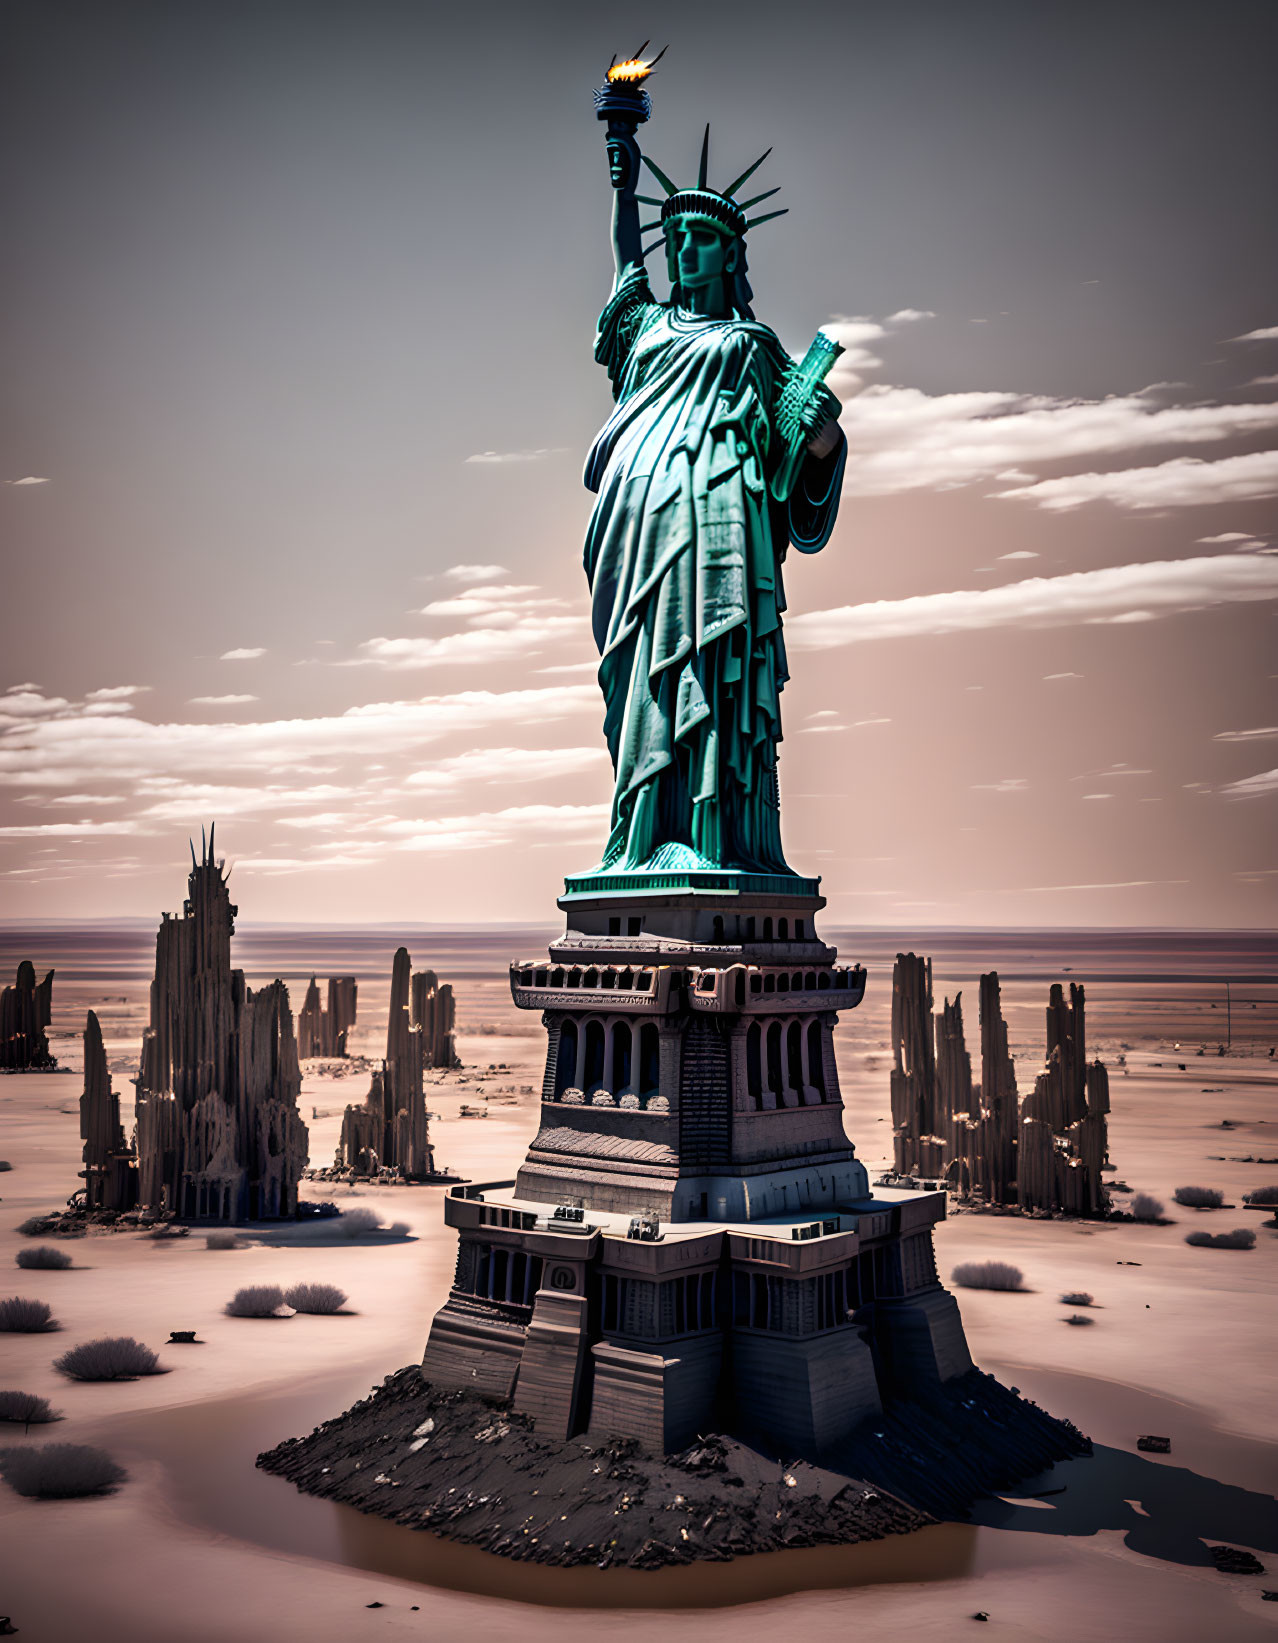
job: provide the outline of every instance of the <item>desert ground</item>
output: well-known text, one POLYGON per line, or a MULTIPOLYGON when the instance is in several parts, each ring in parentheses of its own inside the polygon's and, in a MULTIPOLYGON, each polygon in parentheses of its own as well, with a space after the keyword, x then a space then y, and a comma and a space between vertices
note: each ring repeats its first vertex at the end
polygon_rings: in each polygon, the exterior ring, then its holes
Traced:
MULTIPOLYGON (((340 1411, 392 1370, 419 1359, 454 1266, 438 1187, 337 1188, 310 1182, 303 1196, 371 1206, 410 1235, 348 1240, 335 1222, 249 1229, 243 1249, 210 1251, 199 1228, 177 1241, 118 1234, 73 1241, 70 1271, 18 1271, 19 1222, 62 1203, 79 1182, 80 1032, 87 1007, 98 1010, 128 1127, 154 932, 141 925, 88 931, 51 927, 0 931, 0 976, 24 957, 56 970, 52 1045, 64 1071, 0 1078, 0 1270, 0 1292, 46 1299, 62 1326, 56 1334, 2 1336, 0 1383, 48 1396, 65 1419, 0 1443, 85 1442, 108 1449, 130 1476, 113 1496, 66 1502, 27 1501, 0 1485, 0 1606, 26 1643, 264 1643, 405 1638, 570 1642, 669 1619, 707 1639, 751 1643, 777 1634, 961 1637, 980 1613, 984 1639, 1246 1640, 1278 1636, 1278 1517, 1278 1401, 1273 1394, 1278 1236, 1241 1198, 1278 1175, 1278 1153, 1278 950, 1270 937, 1016 933, 837 935, 842 957, 868 964, 868 996, 838 1034, 847 1127, 873 1177, 890 1158, 888 1030, 892 953, 905 946, 935 955, 936 1003, 963 988, 970 1050, 977 1046, 976 976, 998 967, 1022 1092, 1042 1063, 1043 1008, 1051 980, 1087 982, 1089 1047, 1111 1066, 1111 1180, 1163 1198, 1173 1225, 1092 1224, 953 1211, 937 1235, 942 1276, 965 1257, 1007 1258, 1025 1271, 1024 1293, 957 1291, 977 1363, 1089 1433, 1097 1450, 979 1508, 973 1520, 886 1542, 645 1574, 523 1568, 312 1499, 253 1469, 255 1453, 340 1411), (79 1340, 129 1333, 157 1348, 169 1373, 128 1383, 78 1384, 57 1375, 51 1359, 79 1340), (230 1319, 221 1308, 239 1286, 333 1281, 351 1296, 347 1316, 230 1319), (1189 1248, 1185 1233, 1247 1225, 1258 1233, 1253 1251, 1189 1248), (1265 1575, 1217 1574, 1205 1548, 1219 1542, 1255 1551, 1265 1575), (1216 1186, 1236 1208, 1198 1213, 1171 1203, 1179 1184, 1216 1186), (1092 1327, 1068 1327, 1061 1295, 1082 1288, 1095 1296, 1092 1327), (1138 1453, 1139 1433, 1170 1436, 1169 1456, 1138 1453), (170 1330, 196 1329, 200 1345, 166 1345, 170 1330)), ((233 950, 251 985, 283 975, 297 1008, 309 973, 359 975, 356 1056, 376 1057, 383 1039, 391 954, 398 941, 457 988, 462 1071, 427 1075, 437 1161, 474 1180, 509 1178, 537 1125, 541 1026, 511 1008, 504 963, 536 953, 548 932, 247 931, 233 950)), ((364 1097, 368 1069, 308 1063, 302 1099, 314 1165, 331 1161, 344 1103, 364 1097)))

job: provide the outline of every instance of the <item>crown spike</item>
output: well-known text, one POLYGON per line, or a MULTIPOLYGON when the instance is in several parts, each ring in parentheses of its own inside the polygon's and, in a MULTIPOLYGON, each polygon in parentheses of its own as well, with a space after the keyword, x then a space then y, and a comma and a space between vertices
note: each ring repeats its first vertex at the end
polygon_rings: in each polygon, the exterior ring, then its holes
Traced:
POLYGON ((643 162, 653 174, 666 193, 667 197, 672 196, 678 192, 678 188, 660 169, 646 153, 641 156, 643 162))
POLYGON ((640 59, 643 51, 650 42, 646 39, 636 51, 632 55, 634 60, 640 59))
POLYGON ((757 218, 747 221, 746 226, 747 230, 757 226, 763 223, 783 215, 788 214, 788 208, 784 208, 765 214, 757 218))
POLYGON ((667 46, 663 47, 656 57, 652 59, 648 65, 649 72, 652 72, 656 65, 665 54, 668 49, 668 43, 667 46))
POLYGON ((780 184, 744 202, 739 202, 739 208, 744 212, 780 191, 780 184))
POLYGON ((664 234, 647 247, 640 250, 640 260, 646 260, 653 252, 666 243, 664 234))
POLYGON ((730 185, 730 187, 724 190, 725 195, 731 197, 740 186, 757 170, 773 151, 771 147, 730 185))
POLYGON ((706 124, 700 156, 698 179, 698 188, 703 189, 707 188, 708 165, 709 123, 706 124))

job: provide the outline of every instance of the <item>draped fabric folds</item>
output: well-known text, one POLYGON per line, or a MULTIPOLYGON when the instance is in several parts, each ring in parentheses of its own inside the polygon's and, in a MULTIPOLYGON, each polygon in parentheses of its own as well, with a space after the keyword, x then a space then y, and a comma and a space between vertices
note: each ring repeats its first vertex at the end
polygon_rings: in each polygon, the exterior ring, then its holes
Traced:
POLYGON ((598 497, 584 544, 608 740, 616 777, 611 832, 601 866, 610 869, 732 867, 756 872, 789 873, 781 846, 776 761, 781 732, 780 694, 786 680, 781 563, 787 545, 815 553, 834 529, 846 449, 842 436, 830 457, 804 460, 790 495, 775 496, 772 480, 784 454, 772 411, 791 362, 770 329, 747 319, 707 319, 654 301, 641 267, 624 273, 599 321, 595 358, 608 369, 618 403, 588 456, 584 481, 598 497))

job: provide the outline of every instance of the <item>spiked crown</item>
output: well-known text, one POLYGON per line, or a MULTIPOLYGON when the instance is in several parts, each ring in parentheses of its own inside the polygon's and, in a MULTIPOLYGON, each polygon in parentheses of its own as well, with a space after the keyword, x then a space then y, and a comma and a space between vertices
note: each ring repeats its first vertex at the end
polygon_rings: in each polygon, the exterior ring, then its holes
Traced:
MULTIPOLYGON (((642 233, 660 229, 662 236, 670 223, 678 219, 693 218, 708 222, 722 232, 740 240, 750 228, 786 213, 784 209, 749 218, 747 214, 750 209, 778 192, 777 187, 740 202, 733 196, 772 153, 770 148, 722 191, 710 188, 707 181, 709 128, 707 124, 702 146, 696 186, 679 187, 645 154, 642 159, 665 192, 665 199, 636 196, 642 203, 660 207, 657 221, 642 225, 642 233)), ((663 240, 657 240, 642 252, 647 257, 663 240)))

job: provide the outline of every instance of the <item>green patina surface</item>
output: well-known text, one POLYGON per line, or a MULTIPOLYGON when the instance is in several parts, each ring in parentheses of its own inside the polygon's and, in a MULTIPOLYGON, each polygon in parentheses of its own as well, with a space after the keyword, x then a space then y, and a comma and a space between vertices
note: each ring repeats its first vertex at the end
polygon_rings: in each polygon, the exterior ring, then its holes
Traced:
POLYGON ((569 896, 617 890, 746 888, 741 874, 767 881, 768 893, 813 894, 813 882, 793 876, 782 851, 777 770, 781 693, 788 675, 782 628, 782 564, 789 546, 815 553, 827 542, 837 514, 846 447, 833 419, 839 405, 821 381, 839 349, 823 337, 798 365, 752 312, 745 272, 745 205, 706 186, 706 148, 697 187, 679 189, 648 161, 667 194, 659 229, 673 286, 667 302, 656 299, 643 266, 635 189, 640 160, 633 129, 614 120, 609 126, 617 279, 599 321, 595 354, 612 381, 617 406, 588 454, 584 481, 597 497, 584 545, 608 741, 615 777, 609 838, 599 867, 568 882, 569 896))

